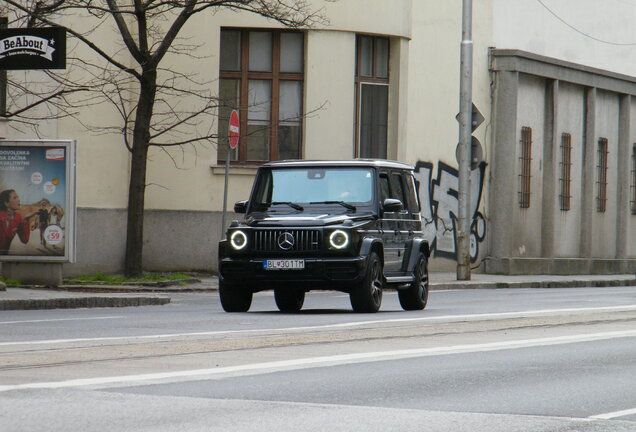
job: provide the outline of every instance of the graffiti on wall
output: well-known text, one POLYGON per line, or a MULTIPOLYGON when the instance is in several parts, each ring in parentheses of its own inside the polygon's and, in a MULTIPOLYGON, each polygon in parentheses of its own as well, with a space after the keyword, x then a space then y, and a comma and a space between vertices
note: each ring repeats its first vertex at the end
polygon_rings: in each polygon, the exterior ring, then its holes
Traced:
MULTIPOLYGON (((457 251, 458 209, 459 205, 458 194, 458 170, 442 162, 438 163, 437 178, 433 178, 434 165, 428 162, 418 161, 415 168, 415 176, 418 183, 418 191, 421 204, 421 212, 424 236, 432 247, 434 256, 452 259, 457 259, 457 251)), ((470 260, 474 263, 479 255, 479 247, 485 238, 486 230, 486 222, 484 217, 479 211, 483 188, 486 163, 482 162, 479 166, 471 172, 470 211, 471 218, 470 241, 470 260)))

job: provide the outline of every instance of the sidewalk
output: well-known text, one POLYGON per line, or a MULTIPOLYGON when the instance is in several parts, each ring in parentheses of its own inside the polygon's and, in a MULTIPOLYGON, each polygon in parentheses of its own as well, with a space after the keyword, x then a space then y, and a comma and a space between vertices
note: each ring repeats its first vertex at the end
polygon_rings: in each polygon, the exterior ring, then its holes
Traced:
MULTIPOLYGON (((46 287, 4 287, 0 284, 0 310, 56 309, 66 308, 118 307, 153 305, 163 305, 170 302, 169 293, 206 292, 212 293, 218 291, 218 277, 211 275, 207 275, 194 280, 188 280, 176 285, 162 286, 158 284, 114 286, 100 285, 63 285, 55 289, 46 287)), ((467 289, 539 288, 558 288, 636 286, 636 275, 623 274, 617 275, 577 275, 567 276, 545 275, 527 275, 515 276, 472 273, 470 281, 457 281, 455 273, 431 272, 430 277, 430 290, 467 289)))

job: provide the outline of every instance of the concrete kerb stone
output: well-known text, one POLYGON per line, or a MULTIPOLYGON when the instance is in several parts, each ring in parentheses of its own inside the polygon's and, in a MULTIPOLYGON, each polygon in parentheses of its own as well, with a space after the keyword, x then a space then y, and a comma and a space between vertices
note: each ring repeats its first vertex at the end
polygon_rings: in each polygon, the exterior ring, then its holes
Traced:
POLYGON ((59 298, 37 299, 4 299, 0 300, 0 310, 29 310, 52 309, 102 308, 127 307, 158 305, 164 305, 169 303, 171 299, 167 297, 150 296, 138 297, 111 297, 77 297, 59 298))
POLYGON ((596 280, 558 280, 536 281, 500 282, 486 282, 470 281, 466 282, 460 281, 452 282, 430 283, 429 289, 432 290, 473 289, 499 289, 522 288, 547 289, 552 288, 571 288, 594 287, 600 288, 607 287, 630 286, 636 286, 636 278, 632 279, 618 279, 596 280))
MULTIPOLYGON (((79 292, 113 293, 146 292, 166 293, 175 292, 203 292, 215 290, 218 286, 218 279, 208 277, 206 281, 196 278, 165 281, 145 282, 125 282, 121 285, 112 285, 105 283, 97 283, 93 282, 89 284, 83 283, 78 280, 70 280, 66 283, 62 285, 53 288, 60 291, 79 292)), ((23 288, 31 288, 28 285, 23 288)))
MULTIPOLYGON (((62 285, 54 288, 56 290, 70 292, 101 293, 164 293, 187 292, 203 292, 216 291, 216 288, 211 286, 186 286, 180 287, 152 285, 147 286, 137 285, 62 285)), ((26 289, 31 287, 22 287, 26 289)))
POLYGON ((111 285, 106 282, 93 281, 88 285, 83 281, 75 279, 67 280, 65 284, 59 285, 62 287, 66 286, 71 287, 87 286, 100 287, 100 286, 107 287, 119 287, 123 286, 130 287, 166 287, 190 285, 203 283, 201 279, 190 278, 188 279, 178 279, 166 281, 138 282, 124 282, 120 285, 111 285))

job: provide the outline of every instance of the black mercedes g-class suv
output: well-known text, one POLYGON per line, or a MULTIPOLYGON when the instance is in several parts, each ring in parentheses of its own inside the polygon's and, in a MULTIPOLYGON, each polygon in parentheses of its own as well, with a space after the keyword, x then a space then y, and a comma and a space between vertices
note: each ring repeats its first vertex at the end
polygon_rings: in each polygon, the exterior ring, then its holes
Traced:
POLYGON ((429 245, 423 237, 419 204, 412 167, 398 162, 362 159, 350 161, 282 161, 268 163, 259 168, 249 200, 237 202, 233 211, 245 214, 244 221, 232 221, 225 238, 219 244, 220 298, 223 309, 228 312, 244 312, 250 309, 253 292, 273 289, 276 304, 281 312, 296 312, 302 308, 306 291, 314 289, 336 290, 348 293, 354 312, 377 312, 381 304, 383 288, 397 288, 401 307, 406 310, 421 310, 426 306, 428 295, 428 269, 429 245))

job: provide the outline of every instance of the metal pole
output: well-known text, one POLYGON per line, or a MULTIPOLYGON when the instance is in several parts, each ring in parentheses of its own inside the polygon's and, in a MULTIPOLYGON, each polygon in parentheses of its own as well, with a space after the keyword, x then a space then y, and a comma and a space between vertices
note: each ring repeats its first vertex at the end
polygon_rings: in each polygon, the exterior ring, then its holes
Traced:
MULTIPOLYGON (((0 70, 0 117, 4 117, 7 112, 7 83, 8 79, 6 70, 0 70)), ((0 28, 7 28, 8 24, 8 17, 0 17, 0 28)))
POLYGON ((473 52, 472 29, 472 0, 463 0, 462 23, 461 59, 460 88, 459 155, 459 199, 457 245, 457 280, 470 280, 471 276, 470 261, 470 165, 472 122, 472 64, 473 52))
POLYGON ((227 149, 225 172, 224 194, 223 203, 222 222, 222 226, 221 239, 225 233, 226 227, 227 199, 228 190, 228 186, 229 170, 230 164, 231 150, 228 142, 227 149))

